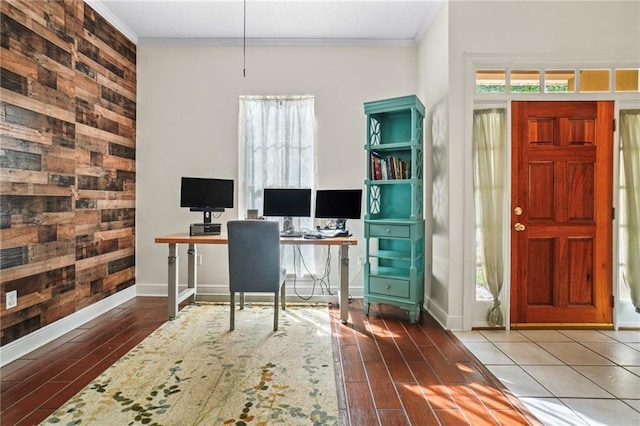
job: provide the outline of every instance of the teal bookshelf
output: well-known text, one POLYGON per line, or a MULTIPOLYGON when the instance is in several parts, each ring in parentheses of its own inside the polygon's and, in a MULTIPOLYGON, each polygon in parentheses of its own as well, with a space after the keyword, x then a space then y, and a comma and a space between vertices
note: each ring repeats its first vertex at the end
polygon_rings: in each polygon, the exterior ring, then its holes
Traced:
POLYGON ((368 315, 371 302, 398 306, 408 311, 412 324, 418 320, 424 297, 424 252, 425 228, 423 210, 423 132, 425 108, 417 97, 413 95, 364 103, 367 137, 365 149, 368 158, 366 186, 364 292, 364 311, 368 315))

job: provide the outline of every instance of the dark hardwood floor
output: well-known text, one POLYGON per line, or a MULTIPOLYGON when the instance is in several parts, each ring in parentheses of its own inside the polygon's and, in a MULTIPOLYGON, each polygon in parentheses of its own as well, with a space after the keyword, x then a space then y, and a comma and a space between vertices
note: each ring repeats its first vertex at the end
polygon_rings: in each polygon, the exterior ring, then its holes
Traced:
MULTIPOLYGON (((362 300, 356 299, 350 306, 350 324, 340 324, 338 307, 330 305, 341 421, 342 425, 433 425, 492 424, 513 425, 538 423, 466 349, 452 334, 444 330, 429 316, 423 315, 418 325, 410 325, 406 312, 387 305, 373 305, 368 319, 362 312, 362 300)), ((137 297, 33 352, 1 368, 0 399, 0 425, 32 425, 40 422, 167 320, 167 302, 165 298, 137 297)))

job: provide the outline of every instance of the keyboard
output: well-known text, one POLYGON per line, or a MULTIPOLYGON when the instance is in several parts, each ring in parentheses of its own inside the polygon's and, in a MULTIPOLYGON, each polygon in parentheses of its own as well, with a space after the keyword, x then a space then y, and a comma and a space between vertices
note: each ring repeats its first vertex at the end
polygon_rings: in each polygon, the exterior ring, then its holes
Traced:
POLYGON ((324 236, 320 233, 305 233, 303 236, 304 239, 322 239, 327 238, 324 236))
POLYGON ((343 230, 329 229, 320 229, 318 232, 319 234, 324 236, 325 237, 330 238, 337 237, 348 236, 348 232, 343 230))
POLYGON ((298 238, 303 237, 303 233, 299 231, 281 231, 280 234, 281 237, 292 238, 298 238))

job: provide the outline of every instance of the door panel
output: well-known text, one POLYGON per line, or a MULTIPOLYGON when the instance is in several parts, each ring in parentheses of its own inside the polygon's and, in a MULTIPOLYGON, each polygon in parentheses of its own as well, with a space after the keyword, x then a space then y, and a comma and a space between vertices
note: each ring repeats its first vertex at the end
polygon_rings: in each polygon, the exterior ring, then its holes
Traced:
POLYGON ((567 165, 567 186, 568 190, 567 209, 567 221, 572 222, 576 222, 585 221, 594 222, 595 215, 593 198, 595 177, 595 164, 591 162, 569 162, 567 165))
POLYGON ((553 306, 554 261, 555 255, 554 256, 555 240, 552 238, 531 238, 528 243, 529 254, 527 257, 528 261, 529 281, 540 284, 527 287, 527 304, 538 306, 553 306))
POLYGON ((554 162, 530 162, 528 166, 529 168, 529 179, 536 185, 530 185, 528 193, 529 220, 546 221, 552 221, 555 208, 554 198, 548 195, 553 192, 555 177, 554 162))
POLYGON ((594 238, 570 238, 568 241, 568 278, 572 278, 572 284, 569 288, 568 306, 589 306, 594 304, 594 296, 593 291, 594 285, 593 280, 594 266, 592 260, 594 257, 594 238))
POLYGON ((522 215, 512 215, 512 253, 511 320, 514 325, 532 323, 561 323, 566 324, 589 323, 611 323, 612 219, 613 107, 613 102, 512 102, 512 209, 522 207, 522 215))

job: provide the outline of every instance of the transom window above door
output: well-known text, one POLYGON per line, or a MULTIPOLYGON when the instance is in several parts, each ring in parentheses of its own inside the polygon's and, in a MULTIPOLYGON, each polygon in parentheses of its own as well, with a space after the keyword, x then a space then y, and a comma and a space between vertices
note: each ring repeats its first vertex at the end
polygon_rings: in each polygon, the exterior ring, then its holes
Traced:
POLYGON ((482 69, 476 71, 476 93, 577 93, 640 92, 640 68, 595 69, 591 68, 585 69, 482 69))

